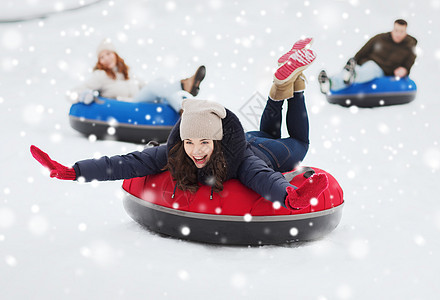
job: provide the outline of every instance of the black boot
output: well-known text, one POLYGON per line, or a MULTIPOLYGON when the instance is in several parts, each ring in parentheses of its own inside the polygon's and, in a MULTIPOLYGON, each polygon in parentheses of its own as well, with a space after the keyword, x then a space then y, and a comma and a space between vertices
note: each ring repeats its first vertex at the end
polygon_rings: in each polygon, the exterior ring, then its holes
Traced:
POLYGON ((195 74, 189 78, 188 78, 181 80, 182 90, 184 90, 191 94, 194 97, 198 95, 200 88, 200 84, 203 80, 204 79, 206 74, 206 70, 205 66, 201 65, 197 70, 195 74))
POLYGON ((318 81, 320 86, 321 93, 325 94, 329 93, 329 92, 331 88, 331 84, 330 80, 327 75, 325 70, 323 70, 319 73, 318 77, 318 81))
POLYGON ((356 60, 355 62, 354 58, 350 58, 347 62, 344 68, 343 73, 343 77, 344 83, 348 85, 349 84, 353 83, 355 76, 355 72, 356 60))

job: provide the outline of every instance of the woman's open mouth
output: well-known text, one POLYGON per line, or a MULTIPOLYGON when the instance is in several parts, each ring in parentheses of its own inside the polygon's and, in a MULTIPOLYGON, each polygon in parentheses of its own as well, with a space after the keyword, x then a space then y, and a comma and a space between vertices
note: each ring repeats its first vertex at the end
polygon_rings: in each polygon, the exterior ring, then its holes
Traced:
POLYGON ((205 163, 207 158, 207 155, 206 155, 202 157, 194 157, 193 155, 193 159, 196 164, 201 165, 205 163))

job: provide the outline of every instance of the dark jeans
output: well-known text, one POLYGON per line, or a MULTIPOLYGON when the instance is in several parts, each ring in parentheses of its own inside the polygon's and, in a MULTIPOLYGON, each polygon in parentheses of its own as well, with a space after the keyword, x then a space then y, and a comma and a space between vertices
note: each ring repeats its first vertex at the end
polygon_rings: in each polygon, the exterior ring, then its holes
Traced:
POLYGON ((282 108, 285 101, 276 101, 268 99, 260 121, 260 131, 252 131, 246 133, 246 138, 250 144, 256 147, 268 157, 272 164, 275 171, 284 172, 292 170, 305 156, 308 150, 309 144, 309 125, 307 111, 305 105, 304 92, 294 93, 293 97, 287 100, 288 106, 286 118, 287 129, 290 137, 281 139, 282 108))

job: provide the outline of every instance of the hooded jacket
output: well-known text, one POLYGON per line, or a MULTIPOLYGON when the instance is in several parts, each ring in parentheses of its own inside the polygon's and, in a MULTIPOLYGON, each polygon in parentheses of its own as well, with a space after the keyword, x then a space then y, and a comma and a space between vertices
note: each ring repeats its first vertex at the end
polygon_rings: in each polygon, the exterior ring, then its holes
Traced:
POLYGON ((369 40, 356 54, 354 58, 357 64, 361 65, 370 60, 376 62, 382 69, 387 76, 391 76, 394 75, 394 70, 399 67, 403 67, 406 68, 409 74, 411 68, 415 61, 416 56, 415 53, 415 48, 417 44, 417 40, 408 34, 401 43, 395 43, 392 38, 390 31, 386 33, 378 34, 369 40))
MULTIPOLYGON (((235 114, 226 108, 227 115, 222 121, 223 131, 222 148, 227 166, 227 176, 225 180, 234 178, 239 179, 241 183, 272 202, 279 201, 283 205, 287 195, 286 188, 291 185, 282 174, 269 167, 267 158, 247 142, 243 128, 239 120, 235 114)), ((169 151, 176 144, 181 141, 179 128, 180 124, 180 119, 172 130, 168 138, 167 144, 155 147, 147 148, 142 151, 137 151, 124 155, 119 155, 111 157, 103 157, 99 159, 90 159, 77 162, 73 167, 78 177, 82 177, 88 182, 94 180, 102 181, 126 179, 161 173, 166 165, 169 151)), ((211 171, 205 167, 198 170, 198 179, 201 184, 208 184, 211 171)))

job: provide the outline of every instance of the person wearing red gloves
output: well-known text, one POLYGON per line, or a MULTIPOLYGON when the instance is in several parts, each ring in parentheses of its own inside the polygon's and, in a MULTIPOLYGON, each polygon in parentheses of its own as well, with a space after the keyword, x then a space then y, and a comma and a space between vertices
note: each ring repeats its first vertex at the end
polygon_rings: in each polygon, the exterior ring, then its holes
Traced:
POLYGON ((326 174, 315 174, 298 187, 291 185, 281 173, 292 170, 304 157, 308 149, 308 120, 304 97, 304 79, 301 73, 316 59, 316 54, 305 46, 311 43, 310 39, 297 41, 287 55, 283 55, 278 62, 279 66, 274 75, 273 84, 261 119, 260 130, 246 133, 236 115, 218 103, 205 100, 185 99, 182 104, 183 112, 181 118, 176 124, 170 134, 166 144, 155 147, 151 147, 124 155, 79 161, 71 169, 54 161, 45 153, 36 147, 31 145, 31 154, 44 166, 49 168, 51 177, 66 180, 76 180, 81 177, 87 182, 94 180, 100 181, 126 179, 155 174, 168 170, 175 181, 175 189, 187 190, 194 192, 203 184, 210 186, 213 193, 223 191, 223 183, 229 179, 236 178, 269 201, 276 202, 289 209, 294 210, 305 208, 311 205, 311 200, 318 197, 329 186, 326 174), (286 119, 289 134, 289 138, 281 138, 281 122, 282 106, 287 98, 288 108, 286 119))

